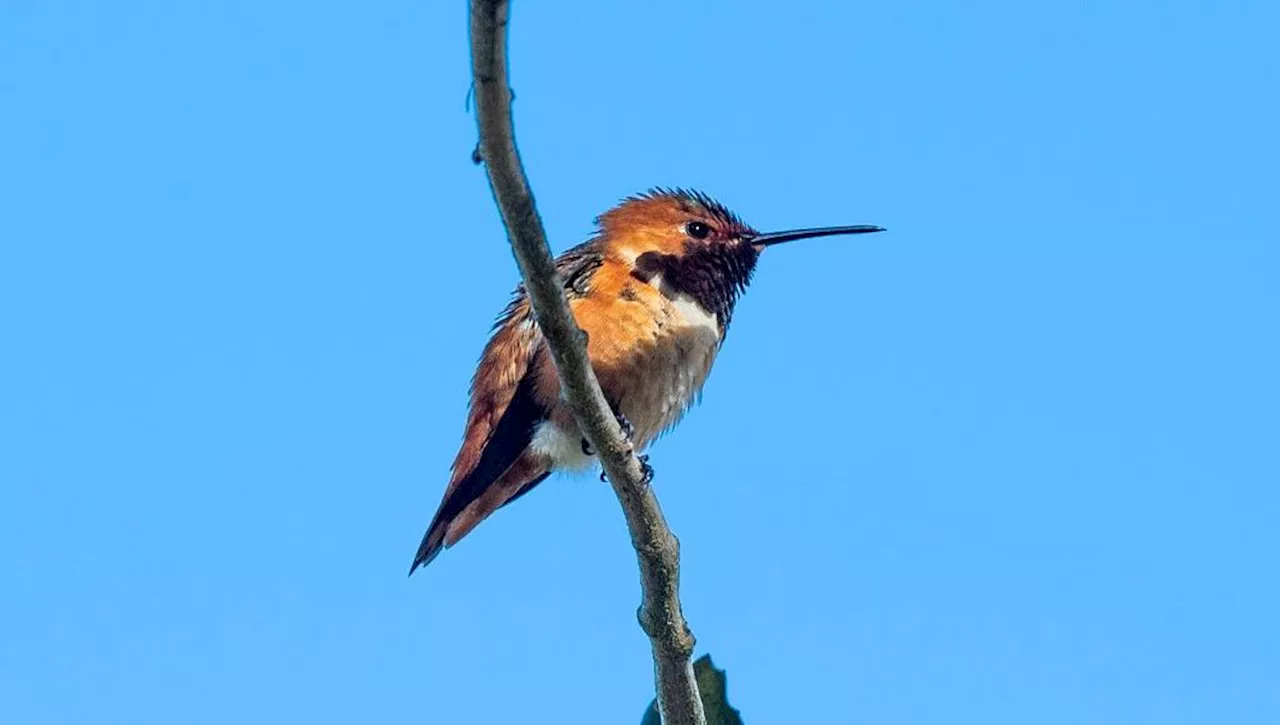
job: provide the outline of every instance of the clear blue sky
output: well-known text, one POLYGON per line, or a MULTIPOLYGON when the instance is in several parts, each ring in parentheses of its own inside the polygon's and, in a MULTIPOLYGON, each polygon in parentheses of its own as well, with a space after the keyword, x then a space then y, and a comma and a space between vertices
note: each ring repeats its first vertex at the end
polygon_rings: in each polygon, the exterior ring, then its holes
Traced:
MULTIPOLYGON (((890 234, 812 241, 766 253, 698 409, 653 451, 660 500, 683 542, 685 606, 700 646, 729 671, 731 696, 751 723, 1280 723, 1280 353, 1276 337, 1280 295, 1279 10, 1267 2, 517 3, 512 26, 518 136, 555 249, 584 240, 595 215, 625 195, 659 184, 702 188, 761 228, 879 222, 890 234)), ((652 693, 647 643, 636 625, 637 573, 616 500, 594 477, 555 477, 409 580, 404 573, 441 492, 460 436, 468 378, 489 326, 518 278, 481 169, 473 165, 465 2, 8 2, 0 4, 0 715, 7 723, 256 723, 637 722, 652 693)))

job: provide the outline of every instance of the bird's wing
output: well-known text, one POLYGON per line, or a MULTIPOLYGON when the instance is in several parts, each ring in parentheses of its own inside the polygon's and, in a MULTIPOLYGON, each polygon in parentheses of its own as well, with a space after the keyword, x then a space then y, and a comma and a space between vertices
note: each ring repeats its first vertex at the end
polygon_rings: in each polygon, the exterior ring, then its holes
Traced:
MULTIPOLYGON (((470 406, 462 445, 453 463, 450 481, 416 558, 414 568, 432 559, 443 546, 445 531, 453 519, 476 500, 515 463, 528 446, 538 424, 550 413, 534 391, 538 356, 547 354, 541 332, 535 323, 525 288, 520 285, 513 299, 495 324, 493 334, 485 347, 471 385, 470 406)), ((557 270, 571 299, 589 293, 591 277, 603 260, 592 241, 568 250, 557 259, 557 270)))
MULTIPOLYGON (((546 416, 534 399, 533 380, 528 373, 535 369, 534 358, 545 353, 542 335, 534 320, 525 288, 521 283, 511 302, 495 324, 493 334, 485 348, 472 381, 470 407, 462 446, 452 466, 452 475, 446 497, 450 495, 468 478, 473 478, 484 469, 487 474, 484 478, 500 476, 529 442, 533 430, 525 431, 526 423, 537 422, 546 416)), ((591 277, 603 261, 592 243, 588 242, 566 251, 555 262, 569 298, 582 297, 589 293, 591 277)))

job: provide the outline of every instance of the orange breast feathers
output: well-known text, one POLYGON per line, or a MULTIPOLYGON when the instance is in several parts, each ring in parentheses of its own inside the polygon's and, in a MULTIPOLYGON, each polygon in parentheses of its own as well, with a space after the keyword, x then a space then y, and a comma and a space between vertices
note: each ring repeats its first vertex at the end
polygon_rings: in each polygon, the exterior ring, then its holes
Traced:
MULTIPOLYGON (((674 425, 700 392, 718 349, 723 331, 716 317, 681 295, 667 297, 652 283, 633 278, 629 263, 609 257, 594 275, 589 293, 569 303, 576 320, 588 336, 588 354, 605 395, 614 409, 625 415, 634 427, 633 442, 642 450, 661 433, 674 425)), ((540 391, 543 400, 556 401, 559 393, 558 381, 549 359, 542 365, 540 391)))

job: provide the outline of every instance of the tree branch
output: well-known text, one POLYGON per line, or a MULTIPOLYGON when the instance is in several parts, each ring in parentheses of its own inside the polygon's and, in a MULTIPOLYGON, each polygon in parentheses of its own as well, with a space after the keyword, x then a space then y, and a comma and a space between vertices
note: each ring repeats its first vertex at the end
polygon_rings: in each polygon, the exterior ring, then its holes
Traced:
POLYGON ((515 145, 507 73, 506 45, 509 4, 506 0, 471 0, 471 48, 481 155, 538 323, 550 349, 559 377, 563 396, 573 412, 581 433, 595 450, 624 511, 641 572, 642 602, 637 616, 651 642, 658 699, 665 725, 704 725, 705 719, 690 659, 695 641, 684 619, 678 595, 678 541, 668 527, 653 492, 645 482, 642 469, 605 398, 588 359, 585 336, 572 317, 515 145))

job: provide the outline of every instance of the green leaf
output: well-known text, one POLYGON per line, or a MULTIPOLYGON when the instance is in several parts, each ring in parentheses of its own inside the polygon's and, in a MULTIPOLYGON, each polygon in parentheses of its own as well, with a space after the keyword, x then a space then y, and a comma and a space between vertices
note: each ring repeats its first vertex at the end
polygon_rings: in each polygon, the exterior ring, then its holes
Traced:
MULTIPOLYGON (((714 667, 710 655, 704 655, 694 663, 694 672, 705 713, 707 725, 744 725, 739 711, 729 705, 727 697, 727 678, 724 670, 719 670, 714 667)), ((641 725, 661 725, 661 721, 656 698, 649 706, 643 717, 641 725)))

